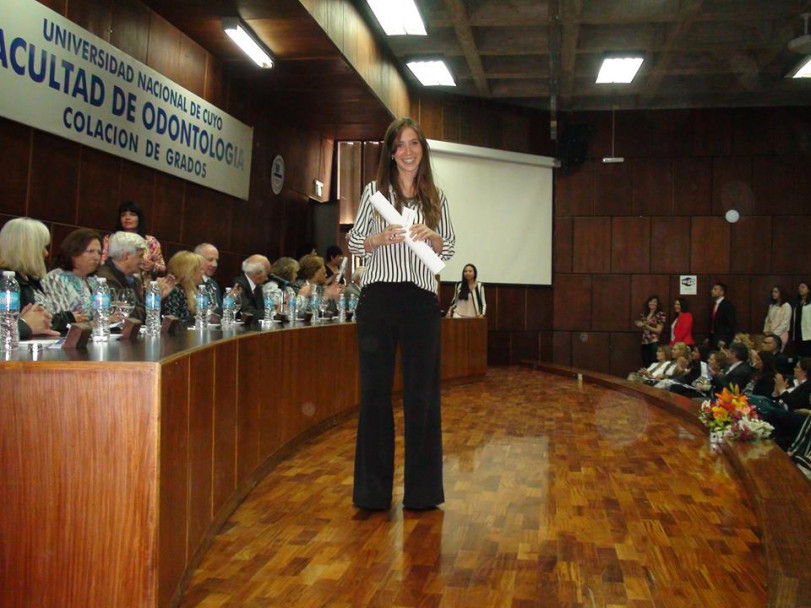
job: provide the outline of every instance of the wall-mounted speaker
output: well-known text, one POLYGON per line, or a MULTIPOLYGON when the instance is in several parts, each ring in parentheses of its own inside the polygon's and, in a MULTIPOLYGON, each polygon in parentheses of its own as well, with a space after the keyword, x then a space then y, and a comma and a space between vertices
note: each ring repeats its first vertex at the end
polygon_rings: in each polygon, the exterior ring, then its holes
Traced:
POLYGON ((567 175, 578 169, 585 161, 587 157, 589 143, 591 138, 592 130, 591 125, 585 124, 566 124, 559 140, 558 149, 558 157, 560 161, 560 167, 562 175, 567 175))

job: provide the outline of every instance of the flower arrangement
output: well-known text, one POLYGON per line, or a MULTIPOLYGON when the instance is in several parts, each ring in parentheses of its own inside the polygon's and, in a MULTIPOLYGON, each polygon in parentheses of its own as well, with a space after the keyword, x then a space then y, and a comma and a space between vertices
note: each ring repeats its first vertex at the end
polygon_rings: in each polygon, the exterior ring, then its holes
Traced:
POLYGON ((768 423, 759 419, 756 408, 749 403, 747 396, 741 393, 738 387, 733 385, 716 394, 714 400, 708 400, 703 402, 700 407, 699 416, 700 421, 710 429, 711 437, 715 439, 727 439, 743 441, 755 440, 769 438, 774 428, 768 423))

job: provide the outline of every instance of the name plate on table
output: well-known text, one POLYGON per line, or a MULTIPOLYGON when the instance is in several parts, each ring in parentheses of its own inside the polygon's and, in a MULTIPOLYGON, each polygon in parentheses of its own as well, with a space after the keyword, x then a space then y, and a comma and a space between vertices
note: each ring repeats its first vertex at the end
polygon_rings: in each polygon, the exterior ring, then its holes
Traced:
POLYGON ((180 322, 178 318, 171 315, 167 315, 163 317, 161 328, 161 334, 175 334, 180 326, 180 322))
POLYGON ((84 323, 73 323, 68 331, 62 346, 63 349, 75 349, 86 348, 88 342, 91 336, 92 330, 91 325, 84 323))
POLYGON ((135 341, 138 337, 140 332, 140 328, 142 324, 139 320, 131 318, 126 318, 121 333, 121 339, 126 340, 135 341))

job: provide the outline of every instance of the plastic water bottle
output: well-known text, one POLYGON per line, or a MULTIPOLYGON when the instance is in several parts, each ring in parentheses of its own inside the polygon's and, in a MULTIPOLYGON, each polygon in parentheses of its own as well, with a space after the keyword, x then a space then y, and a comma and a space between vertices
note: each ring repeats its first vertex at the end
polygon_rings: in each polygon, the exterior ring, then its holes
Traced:
POLYGON ((272 291, 267 284, 262 288, 264 311, 263 321, 266 323, 272 323, 274 319, 275 309, 275 302, 272 291))
POLYGON ((287 306, 288 318, 291 323, 295 322, 297 314, 297 297, 291 288, 290 290, 286 290, 285 294, 287 298, 287 306))
POLYGON ((195 306, 196 310, 195 317, 195 329, 207 329, 208 325, 208 315, 209 299, 204 284, 197 285, 197 291, 195 297, 195 306))
POLYGON ((105 342, 109 340, 110 333, 109 324, 109 320, 111 305, 111 295, 105 278, 96 278, 97 285, 92 295, 93 321, 92 319, 92 338, 93 342, 105 342))
POLYGON ((150 281, 146 296, 145 306, 146 310, 146 336, 159 336, 161 329, 161 296, 159 287, 157 281, 150 281))
POLYGON ((222 300, 222 313, 221 326, 224 328, 232 327, 235 322, 235 315, 234 311, 235 301, 232 291, 232 288, 227 288, 222 300))
POLYGON ((338 296, 336 304, 338 309, 339 322, 346 322, 346 302, 343 294, 338 296))
POLYGON ((0 351, 9 351, 18 348, 19 344, 18 321, 20 306, 20 290, 13 271, 3 271, 2 279, 0 279, 0 351))

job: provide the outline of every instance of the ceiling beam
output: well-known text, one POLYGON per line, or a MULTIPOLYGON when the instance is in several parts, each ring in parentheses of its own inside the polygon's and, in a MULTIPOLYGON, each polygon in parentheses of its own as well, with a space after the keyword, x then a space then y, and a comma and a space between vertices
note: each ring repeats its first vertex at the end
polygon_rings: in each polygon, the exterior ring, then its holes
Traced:
POLYGON ((567 109, 573 94, 575 68, 580 28, 579 22, 582 12, 582 0, 562 0, 562 34, 560 64, 559 109, 563 110, 567 109))
POLYGON ((675 24, 657 63, 653 67, 648 76, 646 89, 640 97, 643 104, 656 96, 660 83, 667 73, 681 36, 687 32, 701 10, 703 5, 703 0, 687 0, 681 5, 680 18, 675 24))
POLYGON ((482 96, 490 97, 490 90, 481 59, 477 49, 467 12, 461 0, 444 0, 444 5, 453 23, 457 39, 462 50, 472 76, 476 84, 477 89, 482 96))

